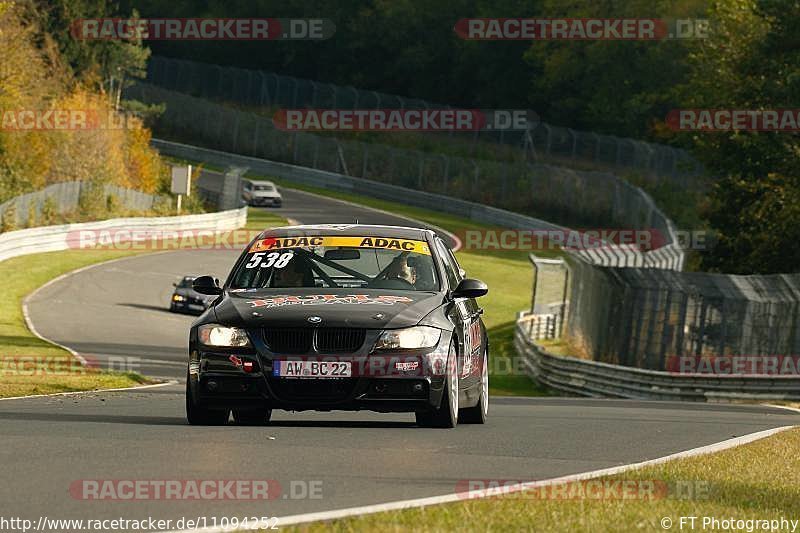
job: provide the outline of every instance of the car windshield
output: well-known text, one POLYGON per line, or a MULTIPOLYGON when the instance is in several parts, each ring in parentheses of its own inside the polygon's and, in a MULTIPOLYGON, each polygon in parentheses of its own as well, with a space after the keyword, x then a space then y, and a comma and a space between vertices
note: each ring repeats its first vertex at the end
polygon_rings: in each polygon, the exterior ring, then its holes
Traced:
POLYGON ((179 282, 178 287, 181 288, 191 288, 194 278, 190 277, 185 277, 179 282))
POLYGON ((232 278, 230 289, 277 289, 294 287, 371 288, 416 291, 438 291, 439 284, 428 244, 424 241, 391 238, 338 236, 332 237, 292 237, 268 238, 256 241, 247 252, 232 278))
POLYGON ((270 185, 257 185, 253 187, 255 190, 260 191, 270 192, 274 191, 274 186, 270 185))

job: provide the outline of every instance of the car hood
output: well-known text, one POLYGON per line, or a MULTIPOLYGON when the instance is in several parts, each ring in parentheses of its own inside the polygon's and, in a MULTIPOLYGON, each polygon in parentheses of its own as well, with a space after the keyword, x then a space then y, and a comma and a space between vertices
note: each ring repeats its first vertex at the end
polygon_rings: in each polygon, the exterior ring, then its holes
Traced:
POLYGON ((273 327, 346 327, 376 329, 393 329, 413 326, 444 302, 442 293, 405 291, 350 289, 298 289, 279 293, 274 290, 265 291, 227 292, 222 301, 214 307, 218 321, 226 325, 245 327, 261 327, 268 324, 273 327))

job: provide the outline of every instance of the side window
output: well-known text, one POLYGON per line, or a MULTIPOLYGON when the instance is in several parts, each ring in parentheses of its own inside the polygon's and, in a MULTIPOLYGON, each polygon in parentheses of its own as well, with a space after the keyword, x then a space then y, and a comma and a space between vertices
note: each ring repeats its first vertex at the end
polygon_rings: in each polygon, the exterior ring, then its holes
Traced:
POLYGON ((456 288, 460 280, 458 272, 458 266, 453 264, 452 256, 450 252, 440 239, 436 238, 436 243, 439 254, 443 262, 446 276, 448 280, 448 284, 451 290, 456 288))
POLYGON ((459 264, 456 258, 451 249, 445 246, 446 251, 451 263, 454 267, 457 278, 459 282, 463 280, 465 276, 463 275, 464 271, 459 264))

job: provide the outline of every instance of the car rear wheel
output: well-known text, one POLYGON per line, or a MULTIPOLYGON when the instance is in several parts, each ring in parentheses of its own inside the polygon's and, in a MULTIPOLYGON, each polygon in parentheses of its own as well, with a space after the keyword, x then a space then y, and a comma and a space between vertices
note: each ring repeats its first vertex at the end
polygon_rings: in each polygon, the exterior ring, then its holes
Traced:
POLYGON ((451 344, 447 365, 447 375, 445 383, 445 388, 440 405, 437 409, 430 411, 416 412, 416 424, 422 427, 453 428, 458 424, 459 402, 459 393, 458 389, 459 385, 457 358, 455 348, 451 344))
POLYGON ((464 423, 481 424, 485 423, 488 415, 489 397, 489 384, 488 361, 488 350, 485 350, 482 362, 480 389, 480 394, 478 403, 473 407, 462 409, 459 417, 459 421, 464 423))
POLYGON ((240 425, 253 426, 266 425, 269 421, 271 417, 272 411, 271 409, 261 408, 262 409, 242 410, 233 410, 233 417, 235 422, 240 425))
POLYGON ((190 425, 223 425, 228 422, 229 414, 229 410, 218 410, 210 409, 197 405, 192 398, 189 383, 189 377, 187 373, 186 392, 186 411, 187 419, 190 425))

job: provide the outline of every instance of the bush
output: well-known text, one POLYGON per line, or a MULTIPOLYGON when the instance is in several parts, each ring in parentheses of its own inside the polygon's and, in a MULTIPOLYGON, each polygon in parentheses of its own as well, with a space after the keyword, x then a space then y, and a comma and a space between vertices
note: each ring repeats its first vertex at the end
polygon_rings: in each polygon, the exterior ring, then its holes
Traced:
POLYGON ((57 223, 59 215, 57 205, 55 201, 52 197, 49 196, 45 198, 42 206, 41 215, 41 225, 52 225, 57 223))
POLYGON ((8 208, 4 210, 0 219, 0 231, 5 232, 13 231, 18 229, 17 218, 17 213, 16 204, 11 204, 8 208))

